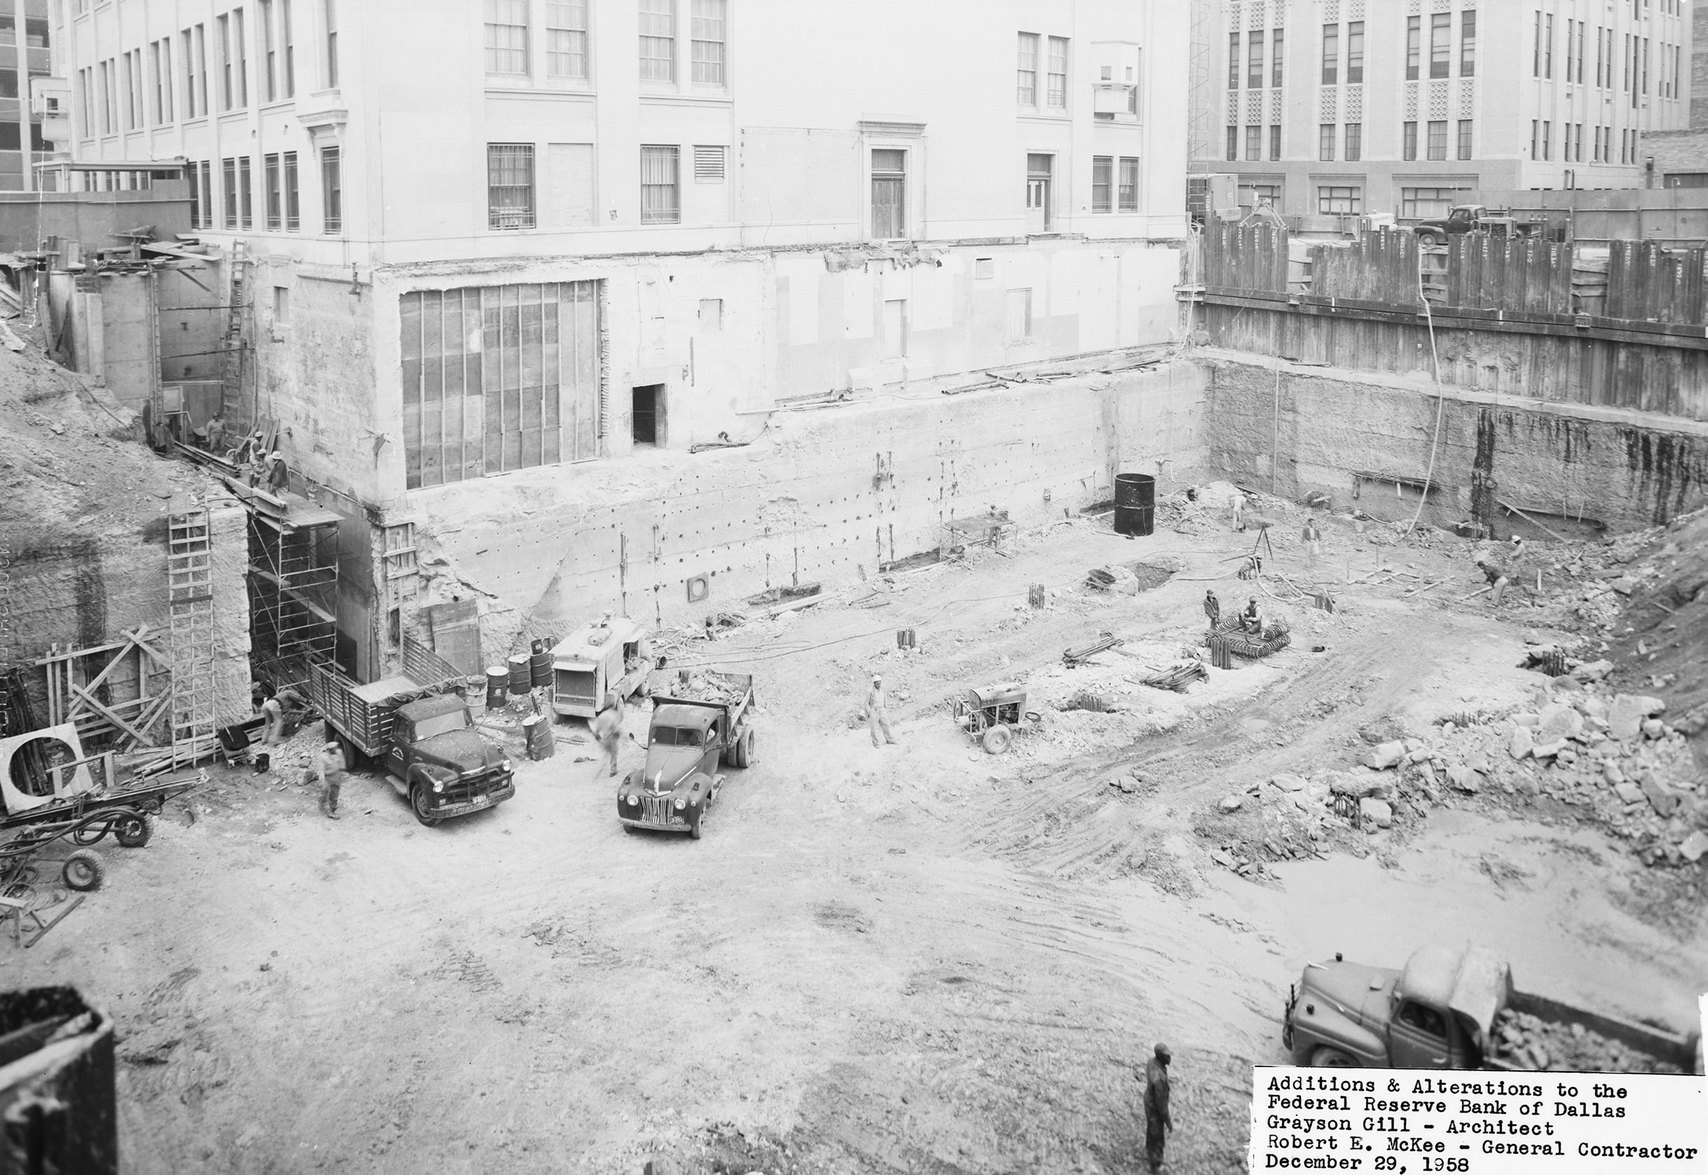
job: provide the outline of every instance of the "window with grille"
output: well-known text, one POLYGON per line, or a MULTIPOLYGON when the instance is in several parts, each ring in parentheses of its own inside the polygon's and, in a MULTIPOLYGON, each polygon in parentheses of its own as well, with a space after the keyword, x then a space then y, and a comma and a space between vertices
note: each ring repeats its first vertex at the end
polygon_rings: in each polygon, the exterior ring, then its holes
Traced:
POLYGON ((284 229, 291 232, 300 231, 300 209, 297 152, 283 152, 284 220, 284 229))
POLYGON ((282 167, 280 155, 276 153, 264 155, 265 215, 264 226, 267 231, 280 231, 283 226, 283 196, 282 167))
POLYGON ((1017 70, 1017 102, 1024 107, 1035 107, 1037 103, 1039 37, 1036 33, 1018 33, 1017 70))
POLYGON ((189 182, 190 226, 193 230, 201 228, 205 205, 201 197, 199 178, 200 163, 192 161, 187 163, 186 171, 189 182))
POLYGON ((1356 214, 1361 213, 1362 187, 1341 185, 1318 186, 1318 212, 1325 215, 1342 214, 1356 214))
POLYGON ((639 76, 642 81, 669 83, 674 81, 676 8, 674 0, 639 0, 639 76))
POLYGON ((222 179, 223 209, 222 228, 233 229, 237 228, 238 206, 238 196, 237 173, 238 161, 234 158, 227 158, 222 161, 222 179))
POLYGON ((253 188, 254 160, 248 156, 238 159, 239 199, 239 227, 250 230, 253 226, 253 188))
POLYGON ((528 0, 485 0, 485 69, 488 74, 526 74, 528 70, 528 0))
POLYGON ((547 0, 545 11, 546 69, 548 77, 582 81, 589 78, 588 59, 589 17, 587 0, 547 0))
POLYGON ((1092 213, 1106 213, 1113 211, 1113 181, 1114 157, 1094 156, 1092 160, 1092 213))
POLYGON ((1047 103, 1050 108, 1066 109, 1067 83, 1067 68, 1069 45, 1068 38, 1049 37, 1049 56, 1047 80, 1047 103))
POLYGON ((489 228, 501 230, 535 228, 534 149, 532 144, 488 144, 489 228))
POLYGON ((692 0, 691 30, 692 79, 695 84, 718 87, 726 84, 726 0, 692 0))
POLYGON ((1139 178, 1139 159, 1135 157, 1120 157, 1119 164, 1117 199, 1118 210, 1122 212, 1137 212, 1139 208, 1138 200, 1139 178))
POLYGON ((905 237, 907 229, 906 204, 906 182, 907 152, 901 149, 873 149, 871 155, 872 234, 876 239, 892 239, 905 237))
POLYGON ((726 148, 721 145, 699 145, 694 148, 694 171, 696 183, 724 183, 726 178, 726 148))
POLYGON ((321 148, 320 159, 321 167, 324 232, 328 235, 342 234, 342 200, 340 147, 329 146, 321 148))
POLYGON ((641 223, 680 223, 679 150, 676 146, 642 146, 641 151, 641 223))

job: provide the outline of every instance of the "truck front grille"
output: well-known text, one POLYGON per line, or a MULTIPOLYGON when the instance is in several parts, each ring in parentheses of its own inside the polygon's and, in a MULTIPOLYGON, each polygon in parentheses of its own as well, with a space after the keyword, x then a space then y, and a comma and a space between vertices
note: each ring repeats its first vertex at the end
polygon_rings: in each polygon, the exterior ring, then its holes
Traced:
POLYGON ((642 794, 643 815, 646 821, 653 824, 670 824, 675 814, 670 797, 660 795, 642 794))

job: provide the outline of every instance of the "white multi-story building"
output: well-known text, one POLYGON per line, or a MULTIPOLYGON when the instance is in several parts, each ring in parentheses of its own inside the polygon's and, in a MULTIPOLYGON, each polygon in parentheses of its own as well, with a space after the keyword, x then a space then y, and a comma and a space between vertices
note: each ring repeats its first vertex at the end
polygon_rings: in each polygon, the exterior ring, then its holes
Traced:
POLYGON ((1193 0, 1193 171, 1238 173, 1242 204, 1264 197, 1288 215, 1392 213, 1403 219, 1440 215, 1467 190, 1645 187, 1647 162, 1638 144, 1642 133, 1688 125, 1692 30, 1681 0, 1193 0))
MULTIPOLYGON (((1187 0, 110 0, 56 4, 55 61, 72 94, 74 157, 81 162, 187 159, 198 232, 215 245, 245 240, 254 323, 244 393, 255 417, 276 424, 291 467, 380 518, 407 515, 414 493, 436 487, 434 502, 497 475, 570 463, 624 462, 637 450, 754 437, 780 403, 1167 339, 1172 329, 1186 171, 1187 0)), ((385 577, 376 571, 365 627, 372 641, 385 577)))

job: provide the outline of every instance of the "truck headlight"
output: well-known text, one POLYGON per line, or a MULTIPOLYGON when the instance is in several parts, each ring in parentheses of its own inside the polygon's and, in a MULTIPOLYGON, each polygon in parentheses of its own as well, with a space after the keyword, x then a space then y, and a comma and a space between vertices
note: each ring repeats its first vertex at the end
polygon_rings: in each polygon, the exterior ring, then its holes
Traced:
POLYGON ((435 779, 433 782, 432 787, 434 793, 441 794, 444 789, 443 781, 435 779))
POLYGON ((627 804, 631 806, 638 806, 639 802, 639 796, 633 793, 629 793, 624 797, 627 804))
POLYGON ((675 810, 680 811, 684 810, 687 802, 682 798, 679 797, 674 800, 674 805, 675 810))
POLYGON ((506 758, 502 760, 501 765, 502 770, 507 773, 513 772, 513 763, 510 759, 506 758))

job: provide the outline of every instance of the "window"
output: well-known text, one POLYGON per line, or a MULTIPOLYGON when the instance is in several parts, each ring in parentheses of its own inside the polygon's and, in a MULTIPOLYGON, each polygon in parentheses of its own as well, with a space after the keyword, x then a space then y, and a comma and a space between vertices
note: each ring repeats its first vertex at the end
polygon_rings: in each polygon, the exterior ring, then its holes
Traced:
POLYGON ((1274 161, 1281 160, 1282 139, 1281 135, 1282 129, 1280 125, 1271 125, 1269 129, 1269 160, 1274 161))
POLYGON ((167 37, 154 42, 151 47, 151 62, 154 97, 154 125, 167 125, 173 121, 172 92, 171 39, 167 37))
POLYGON ((1253 125, 1245 128, 1245 160, 1258 160, 1262 159, 1263 132, 1261 127, 1253 125))
POLYGON ((1447 147, 1447 121, 1428 121, 1427 128, 1427 159, 1434 161, 1446 160, 1447 147))
POLYGON ((589 50, 589 14, 587 0, 547 0, 545 8, 545 31, 546 73, 549 78, 584 81, 589 78, 588 54, 589 50))
POLYGON ((527 75, 528 69, 528 0, 485 0, 485 71, 489 74, 527 75))
POLYGON ((322 187, 323 230, 326 235, 339 235, 343 232, 342 216, 341 158, 339 146, 321 147, 320 156, 322 187))
POLYGON ((640 77, 642 81, 670 83, 675 81, 674 63, 675 57, 675 0, 640 0, 639 26, 640 32, 640 77))
POLYGON ((224 14, 216 18, 216 26, 221 74, 221 82, 220 93, 223 111, 232 110, 234 104, 233 73, 234 69, 233 50, 231 39, 230 14, 224 14))
POLYGON ((253 229, 253 158, 243 157, 238 160, 239 196, 238 200, 239 220, 239 228, 246 229, 253 229))
POLYGON ((726 0, 693 0, 691 52, 692 58, 692 81, 697 84, 718 87, 725 86, 726 16, 726 0))
POLYGON ((871 153, 872 220, 872 235, 878 239, 892 239, 905 237, 907 232, 906 205, 906 180, 907 152, 900 149, 873 149, 871 153))
POLYGON ((1319 161, 1333 161, 1335 157, 1335 146, 1336 128, 1334 124, 1320 124, 1319 129, 1319 161))
POLYGON ((265 218, 264 223, 265 230, 274 232, 282 230, 283 220, 283 200, 282 169, 280 157, 277 153, 264 155, 265 218))
POLYGON ((1407 18, 1405 80, 1419 80, 1421 44, 1421 18, 1415 15, 1407 18))
POLYGON ((1338 84, 1339 32, 1339 24, 1325 24, 1322 31, 1322 52, 1321 83, 1325 85, 1338 84))
POLYGON ((1362 188, 1357 186, 1318 186, 1318 214, 1358 214, 1361 210, 1362 188))
POLYGON ((260 28, 261 45, 260 62, 262 70, 261 75, 262 102, 274 102, 278 98, 277 60, 274 19, 274 0, 259 0, 257 9, 260 28))
POLYGON ((1364 82, 1364 22, 1356 21, 1348 24, 1347 35, 1346 81, 1351 84, 1364 82))
POLYGON ((1125 212, 1137 212, 1139 208, 1138 198, 1139 178, 1139 159, 1135 157, 1120 157, 1119 164, 1117 203, 1118 211, 1125 212))
POLYGON ((1266 61, 1264 35, 1260 29, 1247 35, 1247 86, 1254 89, 1264 87, 1266 61))
POLYGON ((1473 158, 1473 120, 1466 119, 1458 121, 1457 136, 1457 158, 1461 160, 1469 160, 1473 158))
POLYGON ((1017 101, 1021 106, 1034 107, 1037 103, 1037 87, 1039 34, 1019 33, 1017 55, 1017 101))
POLYGON ((221 225, 225 229, 236 229, 238 220, 238 160, 234 158, 225 158, 222 162, 223 215, 221 225))
POLYGON ((1229 161, 1238 160, 1239 130, 1238 126, 1228 126, 1226 130, 1225 158, 1229 161))
POLYGON ((189 104, 192 108, 191 115, 204 117, 209 113, 208 96, 206 42, 204 24, 196 24, 193 30, 193 66, 189 72, 189 80, 193 88, 193 98, 189 104))
POLYGON ((1047 83, 1047 105, 1052 108, 1065 109, 1067 92, 1067 67, 1069 42, 1066 38, 1053 37, 1049 39, 1049 53, 1047 83))
POLYGON ((1551 137, 1552 120, 1544 120, 1542 124, 1542 159, 1550 162, 1552 158, 1551 137))
POLYGON ((1254 208, 1267 206, 1279 210, 1281 203, 1281 184, 1271 182, 1255 182, 1240 185, 1238 202, 1243 206, 1254 208))
POLYGON ((642 146, 641 151, 641 223, 678 223, 680 219, 679 176, 679 149, 674 146, 642 146))
POLYGON ((1402 187, 1400 213, 1401 219, 1432 219, 1446 216, 1457 200, 1461 188, 1440 186, 1436 187, 1402 187))
POLYGON ((1451 12, 1434 13, 1431 18, 1430 51, 1430 78, 1449 77, 1451 62, 1451 12))
POLYGON ((534 168, 534 148, 532 144, 489 144, 487 149, 489 221, 489 229, 513 230, 535 227, 534 168))
POLYGON ((1603 29, 1598 29, 1597 44, 1597 87, 1604 87, 1608 84, 1606 80, 1606 64, 1608 59, 1610 47, 1607 40, 1611 30, 1603 29))
POLYGON ((1459 72, 1461 77, 1470 77, 1475 75, 1476 49, 1476 29, 1477 15, 1473 9, 1462 12, 1461 21, 1460 54, 1459 72))
POLYGON ((1362 124, 1356 123, 1349 123, 1344 126, 1344 157, 1346 161, 1361 161, 1362 131, 1362 124))
POLYGON ((288 98, 294 96, 294 45, 292 27, 292 0, 280 0, 280 39, 283 47, 282 96, 288 98))
MULTIPOLYGON (((663 443, 666 395, 664 385, 655 384, 631 387, 631 439, 635 445, 655 446, 663 443)), ((699 732, 677 731, 678 741, 675 745, 684 745, 686 741, 682 736, 690 736, 697 741, 699 732)))
POLYGON ((326 83, 328 88, 337 88, 339 81, 336 0, 323 0, 326 64, 326 83))
POLYGON ((101 63, 102 127, 103 134, 112 134, 118 130, 118 101, 115 62, 113 58, 101 63))
POLYGON ((1272 54, 1271 86, 1276 87, 1282 86, 1283 80, 1284 31, 1278 28, 1272 31, 1271 38, 1272 54))
POLYGON ((1112 211, 1113 157, 1103 156, 1094 156, 1092 162, 1092 213, 1104 213, 1112 211))
POLYGON ((1552 68, 1552 58, 1554 19, 1553 14, 1549 13, 1544 15, 1543 50, 1543 76, 1550 79, 1553 77, 1552 68))
POLYGON ((201 186, 199 180, 200 163, 188 161, 186 171, 188 180, 190 208, 190 228, 197 229, 203 227, 202 222, 203 210, 206 206, 201 194, 201 186))
POLYGON ((1026 342, 1032 338, 1032 290, 1028 288, 1007 290, 1007 342, 1012 343, 1026 342))
POLYGON ((83 138, 92 138, 94 121, 93 77, 91 68, 82 68, 78 74, 79 89, 78 124, 80 133, 83 138))
POLYGON ((1533 77, 1542 77, 1542 13, 1538 9, 1534 14, 1533 31, 1533 52, 1532 69, 1533 77))
POLYGON ((1403 160, 1414 161, 1418 158, 1418 124, 1414 121, 1408 121, 1403 124, 1403 160))
POLYGON ((247 42, 244 9, 239 7, 232 10, 233 49, 235 60, 235 106, 241 108, 248 106, 247 73, 247 42))
POLYGON ((1229 42, 1227 88, 1232 89, 1238 89, 1240 85, 1241 73, 1240 33, 1234 32, 1229 34, 1229 42))
POLYGON ((126 130, 140 129, 143 124, 143 104, 142 81, 140 74, 140 50, 125 53, 124 65, 126 130))
MULTIPOLYGON (((518 469, 598 456, 601 433, 600 282, 521 284, 405 292, 399 298, 401 399, 399 425, 408 489, 472 479, 518 469)), ((664 388, 652 385, 657 391, 648 404, 655 427, 663 425, 664 388)))
POLYGON ((1405 1001, 1396 1017, 1397 1021, 1445 1042, 1447 1036, 1445 1024, 1440 1013, 1434 1009, 1412 1001, 1405 1001))
POLYGON ((300 229, 300 209, 297 152, 292 151, 283 153, 284 213, 284 227, 286 231, 294 232, 300 229))
POLYGON ((1532 127, 1530 143, 1530 159, 1535 160, 1540 159, 1540 122, 1532 119, 1532 127))

